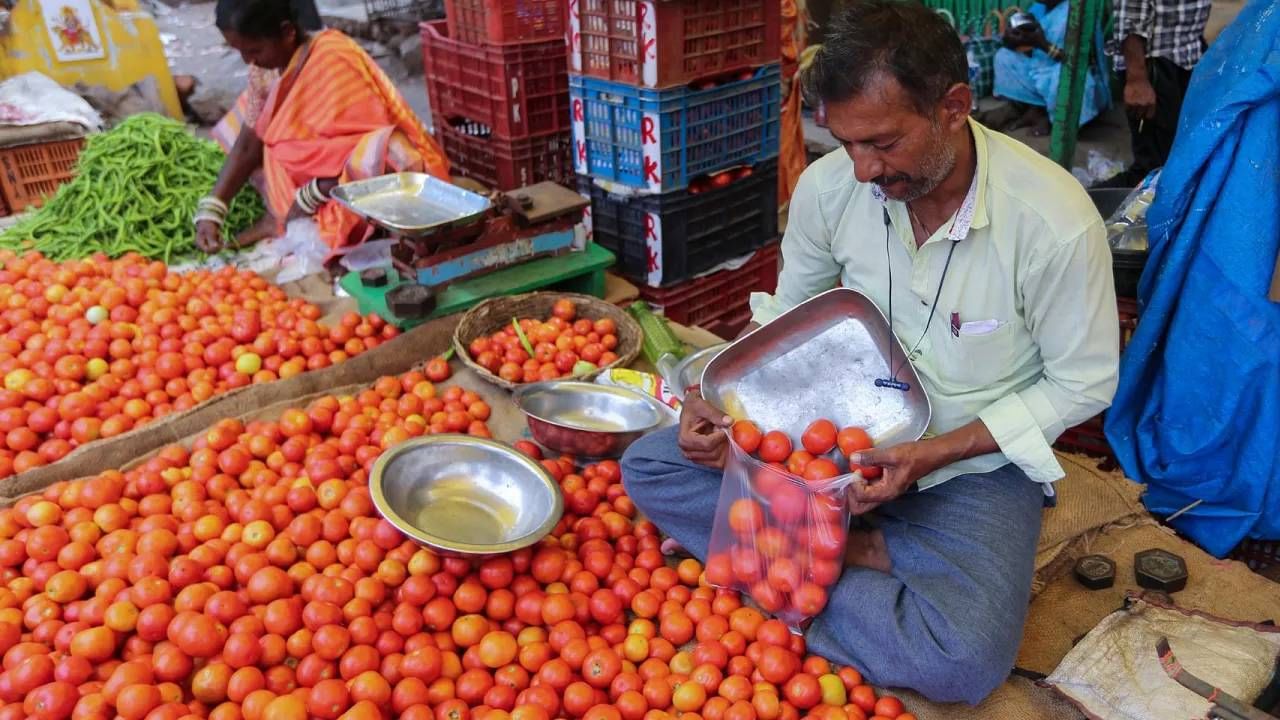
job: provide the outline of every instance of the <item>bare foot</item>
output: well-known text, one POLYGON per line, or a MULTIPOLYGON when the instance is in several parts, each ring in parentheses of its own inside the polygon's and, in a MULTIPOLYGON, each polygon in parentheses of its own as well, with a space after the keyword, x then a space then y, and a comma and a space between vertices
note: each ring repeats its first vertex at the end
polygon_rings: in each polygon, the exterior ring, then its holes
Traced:
POLYGON ((277 224, 273 216, 267 213, 254 224, 237 235, 235 244, 240 248, 247 248, 263 240, 275 237, 277 230, 277 224))
POLYGON ((845 562, 846 566, 853 566, 864 567, 882 572, 887 574, 891 572, 892 564, 882 531, 878 529, 872 530, 850 530, 848 537, 845 562))

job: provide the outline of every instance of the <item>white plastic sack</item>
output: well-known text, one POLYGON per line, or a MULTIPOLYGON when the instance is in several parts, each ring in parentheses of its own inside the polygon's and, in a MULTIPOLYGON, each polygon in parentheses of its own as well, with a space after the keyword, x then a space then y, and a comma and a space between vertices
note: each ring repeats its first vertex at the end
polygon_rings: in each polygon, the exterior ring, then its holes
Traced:
POLYGON ((388 239, 367 242, 338 250, 336 254, 340 255, 340 264, 351 272, 360 272, 367 269, 389 266, 392 260, 391 250, 396 241, 388 239))
POLYGON ((263 265, 252 261, 250 270, 261 273, 275 267, 281 268, 274 280, 278 285, 300 279, 305 276, 322 272, 330 250, 320 237, 317 224, 310 218, 300 218, 289 223, 284 236, 258 244, 263 253, 259 260, 268 264, 263 265))
POLYGON ((48 77, 38 72, 28 72, 0 82, 0 124, 6 125, 27 126, 59 122, 69 122, 79 124, 91 131, 101 130, 102 118, 83 98, 65 89, 48 77))
POLYGON ((1102 720, 1167 720, 1206 717, 1212 703, 1173 680, 1162 667, 1155 648, 1159 639, 1166 636, 1179 663, 1190 673, 1246 704, 1256 699, 1270 683, 1280 651, 1280 628, 1235 624, 1142 600, 1133 600, 1129 608, 1108 615, 1073 648, 1044 683, 1055 687, 1090 717, 1102 720))

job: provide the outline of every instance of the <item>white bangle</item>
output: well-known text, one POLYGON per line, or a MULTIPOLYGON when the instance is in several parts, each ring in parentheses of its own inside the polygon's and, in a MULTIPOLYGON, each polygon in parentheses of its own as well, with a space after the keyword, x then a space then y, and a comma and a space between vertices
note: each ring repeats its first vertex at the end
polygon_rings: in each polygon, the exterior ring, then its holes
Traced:
POLYGON ((229 211, 228 205, 220 199, 214 196, 210 195, 200 199, 196 207, 202 210, 211 210, 219 213, 225 216, 229 211))
POLYGON ((328 201, 319 188, 318 179, 314 179, 299 188, 295 195, 295 201, 303 212, 309 215, 313 215, 328 201))
POLYGON ((222 215, 206 210, 198 210, 194 217, 193 222, 197 226, 202 222, 211 222, 220 227, 224 224, 225 219, 222 215))

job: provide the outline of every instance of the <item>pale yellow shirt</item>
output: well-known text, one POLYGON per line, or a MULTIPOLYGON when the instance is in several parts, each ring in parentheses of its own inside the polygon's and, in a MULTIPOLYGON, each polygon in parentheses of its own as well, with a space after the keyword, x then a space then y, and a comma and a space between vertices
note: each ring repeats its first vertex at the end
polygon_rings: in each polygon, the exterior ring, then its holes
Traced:
POLYGON ((954 463, 921 479, 922 490, 962 474, 988 472, 1012 461, 1051 495, 1053 482, 1065 474, 1050 448, 1062 431, 1096 415, 1110 404, 1118 379, 1119 332, 1110 253, 1102 220, 1080 183, 1060 167, 1013 139, 971 121, 977 156, 971 228, 955 248, 931 325, 925 327, 950 246, 951 220, 917 249, 906 205, 898 201, 881 204, 870 185, 855 181, 851 158, 842 149, 826 155, 804 171, 792 199, 782 247, 783 265, 775 295, 752 294, 753 321, 766 324, 791 307, 838 284, 866 293, 887 316, 890 266, 893 279, 894 331, 911 357, 933 407, 930 435, 941 434, 981 418, 1002 451, 954 463), (891 218, 887 259, 883 207, 891 218), (961 329, 954 333, 953 314, 961 329))

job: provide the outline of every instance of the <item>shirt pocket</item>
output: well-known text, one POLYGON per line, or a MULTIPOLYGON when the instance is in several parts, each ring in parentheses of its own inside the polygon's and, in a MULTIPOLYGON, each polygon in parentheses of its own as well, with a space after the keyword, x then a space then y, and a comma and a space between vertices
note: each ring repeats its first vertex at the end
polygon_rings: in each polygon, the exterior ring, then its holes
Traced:
POLYGON ((939 334, 932 333, 931 343, 940 379, 955 391, 962 392, 982 389, 1010 375, 1016 345, 1015 328, 1012 323, 1001 321, 995 329, 987 333, 953 335, 949 326, 944 326, 939 334))

